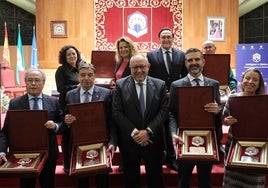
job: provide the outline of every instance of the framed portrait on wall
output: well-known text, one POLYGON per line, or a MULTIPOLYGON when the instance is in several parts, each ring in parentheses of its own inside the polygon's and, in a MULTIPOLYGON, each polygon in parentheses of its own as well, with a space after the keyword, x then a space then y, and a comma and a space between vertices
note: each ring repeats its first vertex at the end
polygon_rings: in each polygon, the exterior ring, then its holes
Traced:
POLYGON ((207 40, 216 41, 224 41, 225 39, 225 29, 226 31, 225 17, 207 17, 207 40))

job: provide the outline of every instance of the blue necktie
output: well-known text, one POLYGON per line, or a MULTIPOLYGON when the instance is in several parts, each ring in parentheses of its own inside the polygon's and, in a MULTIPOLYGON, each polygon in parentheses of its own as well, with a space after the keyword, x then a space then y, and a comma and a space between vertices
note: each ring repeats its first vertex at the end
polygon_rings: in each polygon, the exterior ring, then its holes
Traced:
POLYGON ((140 93, 139 98, 141 113, 141 114, 144 119, 145 109, 145 105, 144 94, 143 87, 143 83, 138 83, 138 84, 140 87, 140 93))
POLYGON ((33 110, 39 110, 39 107, 38 102, 39 98, 37 97, 31 99, 34 100, 33 110))
POLYGON ((89 97, 90 93, 87 91, 84 92, 85 97, 84 100, 85 98, 84 103, 86 102, 90 102, 89 97))
POLYGON ((200 82, 199 84, 200 79, 196 78, 194 79, 192 79, 196 82, 196 86, 200 86, 200 82))

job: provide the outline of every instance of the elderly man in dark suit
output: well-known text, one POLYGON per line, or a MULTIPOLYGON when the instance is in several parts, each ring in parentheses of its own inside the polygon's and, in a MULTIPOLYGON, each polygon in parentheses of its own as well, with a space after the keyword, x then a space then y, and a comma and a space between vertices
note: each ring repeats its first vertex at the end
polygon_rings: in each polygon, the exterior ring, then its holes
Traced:
MULTIPOLYGON (((57 143, 56 134, 62 131, 63 127, 62 120, 62 116, 63 114, 61 110, 57 99, 54 97, 49 96, 42 93, 46 78, 45 74, 41 70, 37 69, 28 69, 25 74, 25 78, 27 94, 13 99, 10 102, 9 106, 9 110, 22 110, 43 109, 48 111, 48 120, 43 127, 48 129, 49 142, 49 146, 48 159, 39 177, 39 183, 42 188, 52 188, 56 186, 54 184, 55 178, 56 161, 58 156, 58 147, 57 143), (34 97, 40 99, 37 103, 37 107, 34 108, 34 97)), ((9 126, 8 118, 5 118, 4 126, 0 133, 0 152, 4 152, 0 156, 0 164, 2 160, 6 160, 3 154, 7 151, 8 145, 8 124, 9 126)), ((27 188, 34 188, 36 183, 35 178, 21 178, 20 183, 20 187, 27 188)), ((29 134, 35 134, 34 132, 29 134)))
MULTIPOLYGON (((177 87, 202 86, 213 86, 214 90, 215 102, 209 103, 205 105, 204 110, 208 112, 208 113, 212 113, 216 115, 220 115, 221 108, 220 105, 219 82, 213 79, 206 77, 202 74, 203 67, 205 62, 202 52, 198 49, 194 48, 190 48, 185 53, 186 57, 185 64, 189 72, 187 76, 183 78, 173 82, 171 85, 170 94, 170 103, 169 124, 171 133, 173 140, 174 145, 178 144, 182 144, 182 138, 177 136, 177 132, 179 125, 177 124, 178 120, 177 116, 178 112, 177 105, 178 107, 177 94, 177 87)), ((211 187, 210 182, 210 177, 212 168, 212 164, 205 164, 199 163, 195 161, 189 162, 179 162, 179 183, 178 187, 189 188, 190 186, 190 181, 193 169, 196 164, 199 182, 198 183, 198 187, 203 188, 207 188, 211 187)), ((215 124, 216 127, 216 121, 215 124)))
MULTIPOLYGON (((161 47, 158 49, 147 53, 148 60, 151 65, 149 72, 149 76, 155 77, 160 79, 166 82, 168 92, 169 92, 171 83, 174 81, 179 79, 187 75, 188 71, 184 64, 185 58, 184 52, 177 50, 172 47, 174 39, 174 34, 170 28, 164 27, 159 31, 158 36, 160 43, 161 47)), ((168 120, 165 123, 165 139, 166 149, 165 147, 166 157, 165 162, 167 166, 172 169, 177 171, 178 169, 176 161, 175 152, 172 144, 172 140, 170 136, 169 132, 168 120)))
POLYGON ((166 86, 164 81, 148 76, 147 77, 150 65, 146 57, 140 54, 131 57, 130 63, 131 75, 127 77, 117 80, 113 98, 113 116, 118 128, 118 144, 123 157, 124 173, 125 187, 138 188, 140 187, 140 165, 142 158, 145 165, 147 181, 150 188, 160 188, 164 187, 162 170, 163 148, 163 126, 164 122, 167 118, 168 108, 168 99, 166 95, 166 86))
MULTIPOLYGON (((78 79, 81 87, 76 88, 67 92, 66 97, 66 104, 82 103, 96 101, 104 101, 105 103, 106 114, 107 122, 109 133, 109 146, 106 152, 111 152, 113 156, 117 143, 117 139, 114 127, 112 118, 111 99, 112 99, 111 92, 109 89, 94 85, 95 77, 96 70, 93 64, 89 64, 85 62, 81 62, 78 68, 78 79)), ((100 174, 96 176, 96 188, 109 188, 109 174, 100 174)), ((79 177, 78 180, 78 188, 89 188, 89 182, 88 177, 79 177)), ((70 126, 73 121, 75 121, 75 117, 71 114, 66 114, 64 120, 66 124, 70 126)), ((71 150, 71 141, 70 140, 69 146, 70 146, 69 150, 71 150)), ((70 158, 71 157, 71 153, 69 153, 70 158)), ((69 132, 69 129, 65 130, 69 132)))

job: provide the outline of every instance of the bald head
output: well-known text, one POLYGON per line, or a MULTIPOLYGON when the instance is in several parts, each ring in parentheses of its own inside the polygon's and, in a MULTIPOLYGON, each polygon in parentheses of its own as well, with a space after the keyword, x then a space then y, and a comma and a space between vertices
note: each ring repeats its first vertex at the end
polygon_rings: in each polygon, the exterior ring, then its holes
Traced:
POLYGON ((205 41, 202 45, 202 50, 203 54, 215 54, 216 50, 216 47, 214 42, 209 40, 205 41))

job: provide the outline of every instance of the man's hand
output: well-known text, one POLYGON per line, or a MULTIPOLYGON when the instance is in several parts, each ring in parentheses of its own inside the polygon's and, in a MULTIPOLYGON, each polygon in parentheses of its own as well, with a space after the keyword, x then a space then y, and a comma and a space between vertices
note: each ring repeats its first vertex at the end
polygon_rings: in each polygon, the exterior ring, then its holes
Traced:
POLYGON ((107 149, 106 152, 106 156, 111 156, 112 159, 113 157, 115 152, 115 148, 116 149, 114 145, 110 144, 107 149))
POLYGON ((149 146, 147 145, 154 143, 150 140, 150 136, 148 134, 147 130, 139 130, 137 131, 136 131, 132 137, 137 144, 139 144, 139 145, 144 147, 145 146, 149 146))
POLYGON ((50 120, 46 122, 44 126, 48 129, 55 130, 56 128, 56 123, 54 121, 50 120))
POLYGON ((76 119, 76 117, 70 114, 66 114, 64 118, 64 122, 68 125, 69 125, 75 121, 76 119))
POLYGON ((172 135, 173 146, 175 147, 178 143, 180 145, 184 144, 184 143, 181 137, 177 135, 173 134, 175 135, 172 135))
POLYGON ((204 110, 211 113, 216 114, 218 114, 220 111, 218 104, 215 102, 213 103, 209 103, 204 106, 204 110))
POLYGON ((4 162, 6 162, 7 161, 6 154, 2 152, 1 154, 0 152, 0 165, 4 162))

